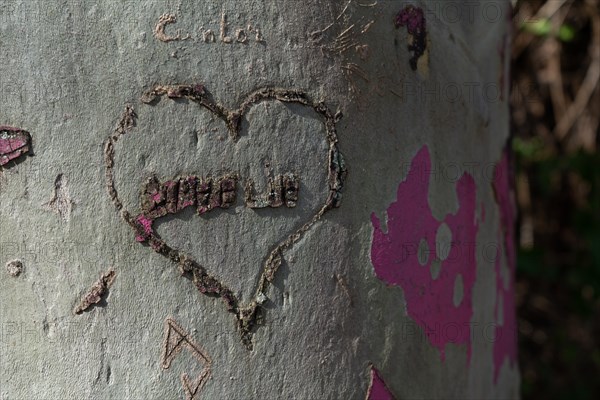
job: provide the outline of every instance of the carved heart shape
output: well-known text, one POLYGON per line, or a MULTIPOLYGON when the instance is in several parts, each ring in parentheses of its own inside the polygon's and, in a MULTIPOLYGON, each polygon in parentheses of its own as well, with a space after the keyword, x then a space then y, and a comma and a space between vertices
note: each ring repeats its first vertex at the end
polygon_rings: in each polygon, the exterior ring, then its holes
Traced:
MULTIPOLYGON (((242 122, 253 106, 263 102, 275 102, 296 104, 313 110, 323 121, 325 138, 327 142, 327 163, 326 168, 328 193, 324 201, 314 214, 291 233, 272 247, 266 257, 254 295, 247 304, 242 304, 234 292, 212 274, 190 255, 170 245, 155 232, 152 222, 170 213, 175 213, 189 206, 197 207, 199 214, 218 208, 228 208, 235 200, 235 187, 237 179, 236 175, 227 175, 219 179, 189 176, 162 183, 152 179, 147 182, 142 194, 142 212, 134 213, 127 211, 116 190, 114 173, 115 157, 115 145, 121 136, 131 131, 136 125, 137 116, 132 106, 128 105, 115 131, 105 142, 104 153, 106 168, 106 182, 108 193, 121 216, 134 230, 137 241, 149 244, 152 249, 178 265, 182 276, 190 279, 201 293, 222 298, 230 312, 236 316, 242 341, 248 348, 252 348, 252 334, 266 298, 265 291, 274 278, 283 261, 284 253, 302 238, 326 212, 339 206, 343 186, 347 171, 337 145, 336 123, 340 119, 321 102, 315 102, 301 91, 275 88, 263 88, 249 94, 236 110, 229 110, 213 100, 202 85, 178 85, 174 86, 158 86, 143 95, 141 99, 142 103, 154 105, 164 97, 174 100, 187 100, 197 104, 225 123, 231 141, 236 142, 239 138, 242 122)), ((252 197, 252 183, 247 181, 245 205, 256 208, 267 206, 276 207, 284 205, 294 208, 298 193, 298 180, 293 174, 285 174, 271 180, 269 197, 263 199, 252 197)))

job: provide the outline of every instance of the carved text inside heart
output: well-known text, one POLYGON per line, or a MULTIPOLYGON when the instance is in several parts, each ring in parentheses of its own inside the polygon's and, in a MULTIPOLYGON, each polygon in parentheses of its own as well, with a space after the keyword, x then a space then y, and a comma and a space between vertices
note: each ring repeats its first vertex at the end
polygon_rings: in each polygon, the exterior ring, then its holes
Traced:
POLYGON ((305 94, 299 91, 273 88, 260 89, 248 95, 237 110, 229 110, 213 100, 202 85, 157 86, 142 96, 142 103, 153 105, 165 96, 171 99, 187 100, 197 104, 225 123, 232 141, 236 142, 239 136, 242 122, 250 108, 257 103, 273 101, 297 104, 313 110, 323 121, 325 137, 327 141, 327 165, 323 165, 327 178, 327 192, 322 203, 310 217, 290 234, 272 247, 266 255, 256 289, 250 301, 244 304, 229 287, 213 275, 214 271, 204 267, 187 253, 168 244, 153 228, 153 223, 161 218, 193 207, 201 215, 213 210, 229 208, 242 200, 237 198, 236 189, 242 185, 244 192, 243 204, 249 208, 274 208, 291 209, 295 207, 302 192, 300 179, 295 173, 287 172, 268 176, 266 189, 257 194, 252 178, 231 171, 219 176, 207 176, 187 175, 161 181, 155 175, 144 181, 140 195, 140 212, 127 211, 115 188, 115 145, 121 136, 133 130, 136 125, 137 116, 132 106, 128 106, 113 134, 106 140, 104 148, 107 190, 115 206, 123 218, 134 230, 137 241, 148 244, 153 250, 178 264, 181 274, 192 281, 200 292, 223 299, 229 311, 235 314, 243 342, 248 348, 252 347, 252 333, 257 324, 258 317, 264 312, 263 304, 266 299, 265 291, 274 278, 282 263, 285 252, 301 239, 327 211, 339 206, 346 172, 346 167, 337 146, 336 123, 340 116, 334 115, 322 102, 314 102, 305 94))
MULTIPOLYGON (((150 178, 142 190, 140 205, 142 212, 136 219, 143 228, 145 234, 136 236, 137 242, 146 242, 154 232, 152 226, 155 220, 170 214, 175 214, 189 207, 196 207, 199 216, 217 208, 227 209, 236 203, 236 188, 238 177, 233 175, 227 175, 219 178, 188 176, 160 183, 156 177, 150 178)), ((267 192, 258 196, 254 192, 254 185, 251 179, 247 180, 245 188, 245 205, 250 208, 280 207, 284 205, 288 208, 294 208, 298 199, 299 179, 292 173, 269 178, 267 192)))

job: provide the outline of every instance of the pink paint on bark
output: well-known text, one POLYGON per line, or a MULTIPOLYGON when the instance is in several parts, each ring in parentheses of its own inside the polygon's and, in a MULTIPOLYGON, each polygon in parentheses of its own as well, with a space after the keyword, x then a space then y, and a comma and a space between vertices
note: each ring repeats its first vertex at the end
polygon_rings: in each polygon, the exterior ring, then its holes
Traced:
POLYGON ((153 227, 152 229, 153 221, 142 214, 140 214, 137 218, 136 220, 143 229, 145 234, 143 235, 137 235, 136 237, 136 241, 141 242, 145 242, 148 238, 153 232, 153 227))
POLYGON ((0 126, 0 165, 4 165, 30 151, 29 146, 31 141, 31 137, 28 132, 22 130, 17 128, 6 126, 0 126))
POLYGON ((26 141, 20 138, 1 138, 0 136, 0 153, 3 154, 9 153, 14 151, 15 150, 25 146, 27 143, 26 141))
POLYGON ((192 200, 188 200, 181 203, 181 209, 183 209, 189 206, 194 206, 195 204, 196 203, 192 200))
POLYGON ((516 270, 515 225, 516 212, 511 182, 512 175, 507 151, 504 152, 500 161, 496 166, 493 185, 495 196, 500 212, 501 231, 499 235, 503 244, 504 254, 508 271, 508 279, 504 278, 502 271, 502 258, 500 254, 497 256, 495 265, 497 298, 495 310, 496 325, 493 355, 494 365, 494 382, 497 381, 501 367, 507 358, 511 367, 516 364, 517 352, 514 278, 516 270), (499 313, 502 309, 501 319, 499 313))
POLYGON ((387 233, 383 232, 379 219, 373 213, 371 218, 374 228, 371 252, 371 257, 377 277, 389 284, 400 286, 404 291, 408 315, 423 329, 430 343, 439 350, 441 359, 445 360, 445 346, 449 343, 466 345, 469 359, 471 352, 470 322, 473 314, 472 299, 472 290, 476 277, 476 237, 478 230, 476 215, 476 186, 472 177, 466 173, 458 180, 456 189, 460 207, 455 215, 447 215, 442 222, 433 217, 428 201, 429 182, 432 169, 428 148, 424 146, 413 159, 407 178, 398 187, 396 200, 387 208, 387 233), (449 253, 436 244, 436 234, 443 222, 450 229, 452 239, 449 253), (462 295, 458 295, 460 302, 454 306, 454 294, 455 282, 461 277, 463 285, 462 295), (439 275, 434 280, 430 269, 435 259, 442 265, 439 275))
POLYGON ((155 203, 159 203, 160 202, 162 197, 160 192, 156 192, 158 193, 153 194, 151 198, 155 203))
POLYGON ((393 396, 383 380, 380 375, 376 368, 371 367, 371 380, 367 395, 367 400, 395 400, 394 396, 393 396))

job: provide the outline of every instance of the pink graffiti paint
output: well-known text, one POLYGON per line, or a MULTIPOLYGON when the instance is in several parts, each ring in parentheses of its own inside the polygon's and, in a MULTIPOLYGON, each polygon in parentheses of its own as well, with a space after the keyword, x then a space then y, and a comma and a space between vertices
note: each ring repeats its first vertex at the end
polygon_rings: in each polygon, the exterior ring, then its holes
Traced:
POLYGON ((12 152, 27 145, 27 142, 19 137, 15 137, 11 138, 0 138, 0 153, 7 154, 12 152))
POLYGON ((517 357, 516 322, 515 308, 514 277, 516 270, 515 225, 516 213, 511 182, 512 175, 507 151, 505 150, 500 161, 496 166, 493 185, 495 196, 500 212, 501 233, 499 235, 502 239, 505 259, 509 274, 508 282, 503 278, 501 262, 503 258, 498 255, 495 263, 497 299, 495 310, 495 318, 499 320, 499 308, 502 303, 502 324, 498 323, 496 327, 493 355, 494 365, 494 382, 497 381, 502 365, 507 358, 512 368, 515 364, 517 357))
POLYGON ((152 229, 153 221, 142 214, 140 214, 137 218, 136 220, 142 228, 144 232, 144 235, 138 234, 140 235, 136 235, 136 241, 141 242, 145 242, 153 232, 153 227, 152 229))
POLYGON ((396 200, 387 209, 387 233, 383 232, 380 222, 374 213, 371 218, 374 227, 371 256, 376 275, 380 279, 389 284, 400 286, 404 290, 407 312, 424 331, 430 343, 439 350, 441 359, 445 360, 445 346, 449 343, 466 344, 469 360, 471 352, 471 341, 469 325, 473 313, 472 304, 472 289, 476 276, 476 265, 475 244, 478 227, 476 219, 476 186, 472 177, 466 173, 457 182, 459 209, 455 215, 447 215, 442 222, 435 219, 429 206, 428 198, 431 164, 428 148, 424 146, 413 159, 407 178, 398 187, 396 200), (445 222, 452 234, 452 244, 447 258, 441 262, 441 269, 438 278, 433 280, 430 268, 440 249, 436 249, 436 231, 445 222), (460 274, 463 282, 463 296, 457 307, 453 303, 455 281, 460 274), (428 256, 422 266, 419 260, 419 243, 426 243, 428 256))
POLYGON ((21 129, 8 126, 0 126, 0 166, 4 165, 13 160, 30 151, 31 137, 29 133, 21 129))
POLYGON ((417 70, 417 61, 425 52, 427 45, 427 39, 426 20, 424 12, 422 8, 411 5, 408 5, 401 10, 395 17, 395 25, 397 29, 401 27, 406 26, 408 32, 413 38, 412 43, 408 45, 408 50, 412 52, 413 55, 408 62, 413 70, 417 70))
POLYGON ((158 192, 154 194, 153 193, 152 197, 151 197, 154 202, 159 203, 161 201, 162 197, 160 192, 158 192))
POLYGON ((371 380, 367 394, 366 400, 395 400, 394 396, 393 396, 383 380, 380 375, 376 368, 375 369, 372 365, 371 370, 371 380))
POLYGON ((426 30, 426 22, 424 13, 422 9, 418 7, 412 5, 408 5, 401 10, 395 17, 395 24, 397 28, 399 27, 406 26, 409 33, 415 35, 426 30))

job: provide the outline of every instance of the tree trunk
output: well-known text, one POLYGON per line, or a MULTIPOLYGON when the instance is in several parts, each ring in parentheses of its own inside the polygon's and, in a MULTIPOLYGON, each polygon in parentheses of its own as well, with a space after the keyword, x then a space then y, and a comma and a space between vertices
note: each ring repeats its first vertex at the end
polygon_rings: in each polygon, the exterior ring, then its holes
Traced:
POLYGON ((508 134, 506 76, 509 4, 488 2, 476 3, 341 0, 337 1, 111 2, 57 1, 2 1, 0 34, 2 106, 0 136, 0 262, 7 265, 0 275, 0 399, 74 399, 89 398, 326 399, 517 397, 518 379, 515 348, 513 210, 508 154, 504 150, 508 134))

